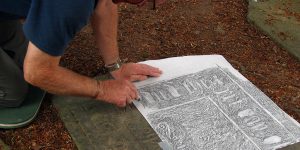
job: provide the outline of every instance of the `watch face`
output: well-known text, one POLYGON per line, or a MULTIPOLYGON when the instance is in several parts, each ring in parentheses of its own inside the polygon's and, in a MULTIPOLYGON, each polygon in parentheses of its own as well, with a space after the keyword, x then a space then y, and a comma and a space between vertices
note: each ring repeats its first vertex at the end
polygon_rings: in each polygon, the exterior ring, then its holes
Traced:
POLYGON ((105 66, 106 71, 111 72, 119 69, 120 67, 121 69, 122 62, 119 58, 115 63, 106 65, 105 66))

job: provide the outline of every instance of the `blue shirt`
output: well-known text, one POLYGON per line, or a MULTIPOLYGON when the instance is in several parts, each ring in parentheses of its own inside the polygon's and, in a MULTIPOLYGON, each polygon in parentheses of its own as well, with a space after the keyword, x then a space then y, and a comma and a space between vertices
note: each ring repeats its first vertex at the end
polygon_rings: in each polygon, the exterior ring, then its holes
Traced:
POLYGON ((90 17, 94 10, 96 0, 1 0, 0 5, 0 21, 12 19, 22 18, 26 18, 23 28, 25 36, 34 44, 40 49, 45 52, 53 56, 58 56, 62 55, 67 45, 70 41, 80 29, 86 25, 90 17))

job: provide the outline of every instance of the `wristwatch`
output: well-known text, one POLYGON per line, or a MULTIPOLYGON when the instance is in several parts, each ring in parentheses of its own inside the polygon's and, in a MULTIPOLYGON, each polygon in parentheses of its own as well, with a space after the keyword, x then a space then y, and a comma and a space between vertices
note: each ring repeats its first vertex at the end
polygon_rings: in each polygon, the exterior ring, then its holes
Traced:
POLYGON ((121 68, 122 63, 120 59, 118 57, 118 60, 114 63, 105 65, 105 68, 108 72, 112 72, 119 69, 120 68, 121 68))

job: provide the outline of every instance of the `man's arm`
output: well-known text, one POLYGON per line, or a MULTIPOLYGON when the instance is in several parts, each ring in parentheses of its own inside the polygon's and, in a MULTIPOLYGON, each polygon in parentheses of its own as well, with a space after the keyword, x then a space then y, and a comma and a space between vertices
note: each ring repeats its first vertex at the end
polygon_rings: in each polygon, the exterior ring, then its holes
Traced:
POLYGON ((117 41, 118 16, 118 8, 116 4, 112 3, 112 0, 99 0, 91 20, 92 25, 95 35, 96 39, 96 43, 98 47, 105 64, 110 64, 114 63, 118 60, 119 56, 119 53, 117 41))
MULTIPOLYGON (((156 68, 151 67, 147 65, 135 64, 132 63, 123 65, 120 69, 111 73, 117 80, 111 80, 98 82, 95 80, 75 73, 69 70, 59 66, 60 56, 52 56, 44 52, 30 42, 24 63, 24 75, 26 81, 47 91, 54 94, 80 96, 91 97, 121 106, 125 106, 125 105, 138 97, 136 88, 134 86, 129 80, 137 80, 146 79, 148 75, 153 76, 159 76, 161 72, 156 68)), ((93 26, 96 33, 97 42, 100 49, 100 52, 106 64, 114 63, 119 57, 117 42, 117 6, 110 1, 112 0, 100 0, 93 16, 93 26)))
POLYGON ((60 56, 56 57, 47 54, 30 42, 28 48, 24 63, 24 76, 26 81, 47 91, 54 94, 93 97, 99 100, 103 100, 107 102, 115 104, 121 107, 125 106, 127 101, 128 103, 137 98, 137 93, 135 88, 131 82, 124 80, 113 80, 97 82, 96 80, 80 75, 69 70, 59 66, 60 56))
POLYGON ((51 93, 55 94, 64 95, 75 95, 79 96, 92 97, 96 95, 96 89, 97 84, 95 80, 75 73, 69 70, 59 66, 59 61, 61 57, 59 56, 56 57, 49 55, 42 51, 30 42, 28 48, 24 63, 24 75, 26 80, 34 85, 36 85, 46 90, 51 93))
MULTIPOLYGON (((115 63, 119 57, 119 51, 117 41, 118 17, 118 10, 117 5, 112 2, 112 0, 102 0, 97 2, 98 3, 95 11, 93 15, 91 20, 93 29, 94 29, 96 40, 97 45, 99 49, 100 53, 103 58, 104 62, 106 65, 115 63)), ((148 78, 148 76, 153 76, 157 77, 161 75, 161 71, 157 68, 142 64, 128 63, 130 64, 125 64, 118 70, 110 73, 116 79, 124 79, 132 81, 140 80, 144 80, 148 78)))

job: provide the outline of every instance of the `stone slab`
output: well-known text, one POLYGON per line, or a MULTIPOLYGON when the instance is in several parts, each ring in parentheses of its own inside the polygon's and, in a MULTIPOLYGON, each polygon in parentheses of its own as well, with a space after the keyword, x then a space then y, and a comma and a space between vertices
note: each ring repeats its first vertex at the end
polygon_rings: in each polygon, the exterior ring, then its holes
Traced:
POLYGON ((280 150, 300 150, 300 143, 297 143, 292 145, 279 149, 280 150))
MULTIPOLYGON (((126 150, 126 149, 135 150, 145 149, 151 150, 160 149, 159 145, 160 139, 136 108, 127 108, 126 112, 122 109, 118 108, 113 105, 85 98, 62 96, 54 96, 52 100, 59 113, 59 114, 71 136, 76 144, 79 150, 119 149, 126 150)), ((109 77, 105 76, 100 79, 106 79, 109 77)))
POLYGON ((255 25, 261 30, 271 37, 273 40, 280 44, 283 48, 287 50, 296 57, 300 60, 300 4, 299 0, 259 0, 248 0, 249 4, 248 11, 248 20, 255 25))
POLYGON ((0 138, 0 150, 9 150, 10 149, 9 146, 7 146, 0 138))

